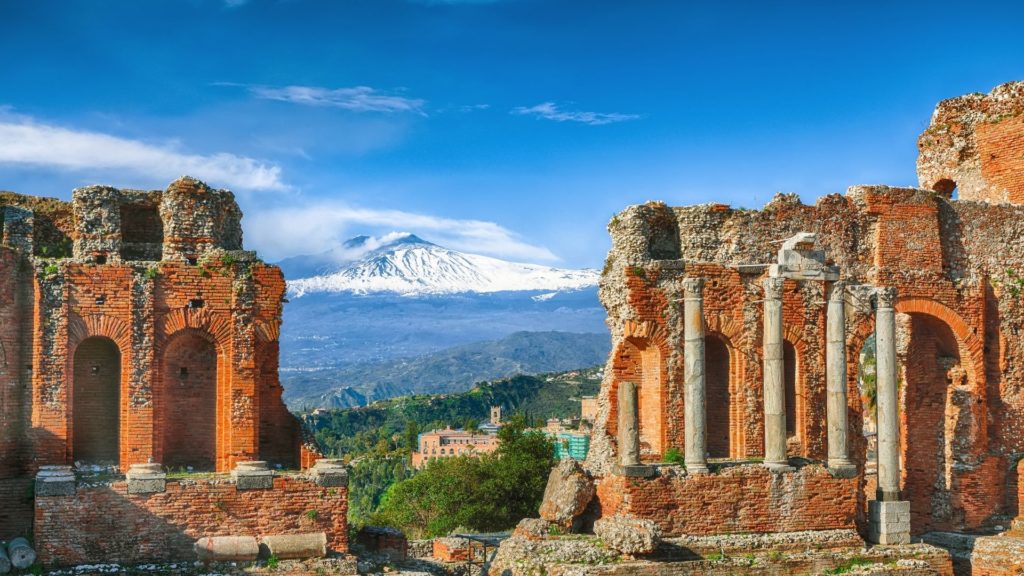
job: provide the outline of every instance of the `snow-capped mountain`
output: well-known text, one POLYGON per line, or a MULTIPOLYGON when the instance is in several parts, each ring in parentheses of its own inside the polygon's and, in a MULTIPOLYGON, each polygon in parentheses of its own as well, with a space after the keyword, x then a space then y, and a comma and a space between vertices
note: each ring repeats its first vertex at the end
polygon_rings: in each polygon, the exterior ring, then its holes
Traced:
POLYGON ((510 291, 539 291, 550 292, 580 290, 598 285, 599 272, 591 269, 562 269, 532 264, 511 262, 495 258, 451 250, 424 240, 412 234, 402 233, 376 238, 362 236, 351 239, 342 246, 317 256, 301 256, 280 262, 288 281, 289 297, 296 298, 311 294, 344 292, 356 294, 387 293, 406 295, 434 295, 468 293, 490 293, 510 291))

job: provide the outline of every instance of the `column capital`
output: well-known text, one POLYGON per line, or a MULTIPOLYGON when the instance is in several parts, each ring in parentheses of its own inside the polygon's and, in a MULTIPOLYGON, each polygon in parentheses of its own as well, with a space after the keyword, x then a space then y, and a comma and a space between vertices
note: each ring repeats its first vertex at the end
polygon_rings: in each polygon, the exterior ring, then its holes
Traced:
POLYGON ((848 282, 840 280, 832 283, 831 289, 829 295, 829 302, 844 302, 847 283, 848 282))
POLYGON ((766 300, 768 299, 778 300, 782 298, 782 294, 784 285, 784 278, 780 277, 769 277, 764 279, 762 283, 766 300))
POLYGON ((893 308, 897 296, 897 292, 896 288, 890 287, 880 287, 875 289, 875 293, 876 307, 879 309, 886 309, 893 308))
POLYGON ((690 299, 703 297, 703 291, 705 283, 705 278, 688 277, 681 280, 681 282, 685 298, 690 299))

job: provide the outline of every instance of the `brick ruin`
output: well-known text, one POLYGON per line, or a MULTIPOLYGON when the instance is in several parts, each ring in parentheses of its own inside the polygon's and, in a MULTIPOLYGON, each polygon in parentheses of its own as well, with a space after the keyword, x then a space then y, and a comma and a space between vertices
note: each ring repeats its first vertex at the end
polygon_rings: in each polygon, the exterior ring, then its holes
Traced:
POLYGON ((761 210, 738 209, 717 203, 673 208, 657 201, 628 207, 609 222, 612 244, 599 287, 613 340, 586 470, 597 486, 575 529, 586 530, 595 519, 623 515, 653 520, 668 537, 855 529, 869 542, 897 544, 928 533, 1002 533, 1024 537, 1024 343, 1024 82, 941 102, 918 144, 920 189, 857 185, 804 206, 796 195, 779 194, 761 210), (862 358, 874 350, 878 368, 861 374, 862 358), (866 421, 877 434, 877 452, 865 438, 866 421), (678 454, 686 467, 665 461, 678 454))
MULTIPOLYGON (((10 193, 0 193, 0 469, 0 540, 30 532, 34 518, 37 544, 58 531, 64 539, 75 522, 117 507, 109 500, 128 497, 132 509, 148 511, 164 533, 176 529, 191 536, 223 531, 216 525, 186 525, 149 506, 153 497, 124 494, 124 482, 102 489, 120 496, 80 488, 68 495, 40 484, 35 475, 68 479, 71 472, 107 467, 147 477, 160 469, 225 473, 248 461, 266 461, 271 469, 306 469, 320 456, 304 438, 302 424, 284 407, 278 375, 278 341, 285 287, 280 269, 259 260, 254 252, 242 250, 241 213, 232 194, 184 176, 162 191, 137 191, 98 186, 75 189, 71 203, 10 193), (52 502, 51 497, 72 497, 66 502, 52 502)), ((210 499, 190 481, 187 488, 163 488, 161 499, 172 493, 200 519, 210 499)), ((267 497, 282 507, 304 482, 288 480, 289 496, 267 497)), ((308 492, 322 490, 316 483, 306 483, 308 492)), ((50 559, 59 562, 73 559, 55 554, 50 559)), ((74 557, 75 562, 104 560, 74 557)), ((78 535, 87 536, 87 521, 78 535)), ((344 548, 345 535, 334 543, 344 548)))

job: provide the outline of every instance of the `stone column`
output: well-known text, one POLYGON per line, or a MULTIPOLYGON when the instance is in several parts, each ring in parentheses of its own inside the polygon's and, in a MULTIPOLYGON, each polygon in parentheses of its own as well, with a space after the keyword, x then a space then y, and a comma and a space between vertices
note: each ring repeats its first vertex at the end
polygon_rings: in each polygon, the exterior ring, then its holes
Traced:
POLYGON ((706 457, 706 405, 705 370, 705 349, 703 307, 703 294, 704 280, 700 278, 685 278, 682 283, 684 291, 684 369, 685 387, 684 391, 685 421, 685 465, 689 473, 704 473, 708 471, 706 457))
POLYGON ((763 344, 764 354, 764 377, 763 384, 765 431, 765 451, 764 466, 776 471, 790 471, 786 453, 786 423, 783 342, 782 299, 784 279, 780 277, 769 277, 763 281, 764 293, 763 315, 764 319, 763 344))
POLYGON ((653 467, 640 464, 640 442, 637 386, 632 382, 620 382, 618 386, 618 441, 619 463, 614 470, 619 474, 626 476, 639 476, 644 477, 652 475, 654 471, 653 467))
POLYGON ((876 292, 876 314, 875 331, 876 353, 876 388, 878 456, 878 484, 876 500, 869 502, 869 540, 881 544, 898 544, 910 542, 910 501, 900 501, 900 451, 896 353, 896 334, 894 302, 896 297, 896 290, 892 288, 878 288, 876 292))
POLYGON ((894 303, 896 292, 894 288, 881 288, 876 291, 876 319, 875 332, 876 354, 876 383, 878 480, 877 499, 883 501, 898 501, 899 497, 900 470, 899 466, 900 450, 897 381, 895 318, 894 303))
POLYGON ((828 445, 828 466, 834 473, 839 472, 845 475, 855 468, 848 456, 847 422, 848 396, 847 364, 845 330, 845 283, 835 282, 832 286, 827 308, 826 329, 827 423, 828 445))
POLYGON ((619 462, 622 467, 634 466, 640 464, 639 456, 640 452, 637 387, 633 382, 621 382, 618 387, 618 440, 619 462))

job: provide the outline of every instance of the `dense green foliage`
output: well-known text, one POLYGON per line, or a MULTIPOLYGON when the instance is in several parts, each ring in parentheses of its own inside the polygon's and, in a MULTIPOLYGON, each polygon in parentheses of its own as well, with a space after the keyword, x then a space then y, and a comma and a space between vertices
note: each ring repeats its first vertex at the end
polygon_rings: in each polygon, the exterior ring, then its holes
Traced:
POLYGON ((512 528, 521 518, 536 516, 550 470, 554 463, 553 444, 541 432, 525 431, 525 418, 516 417, 499 431, 501 443, 496 453, 473 457, 458 457, 433 461, 415 476, 392 485, 383 496, 380 506, 373 516, 374 523, 400 528, 413 538, 445 535, 456 529, 487 532, 512 528))
POLYGON ((409 451, 415 447, 416 434, 422 431, 449 426, 456 428, 473 428, 472 424, 489 421, 490 406, 501 405, 506 414, 523 414, 529 425, 540 425, 549 417, 566 417, 579 414, 581 396, 598 394, 600 386, 600 367, 565 373, 515 377, 479 384, 470 391, 451 395, 422 395, 397 398, 376 402, 366 407, 318 412, 304 417, 313 430, 320 445, 333 457, 355 458, 366 455, 383 456, 397 450, 409 451))
MULTIPOLYGON (((381 401, 367 407, 316 412, 302 416, 313 430, 319 443, 331 457, 345 458, 351 462, 349 489, 349 520, 357 528, 367 523, 387 492, 394 484, 410 477, 409 454, 416 449, 419 433, 433 429, 447 427, 473 429, 480 423, 488 421, 491 405, 501 405, 506 414, 514 414, 524 425, 539 426, 549 417, 567 417, 580 414, 580 396, 597 394, 600 386, 601 368, 592 368, 566 373, 516 377, 478 384, 473 390, 456 395, 422 395, 381 401)), ((506 449, 503 453, 507 456, 502 464, 482 463, 477 459, 465 463, 458 459, 445 460, 440 469, 427 468, 417 474, 428 478, 401 490, 406 491, 437 484, 429 480, 433 474, 443 474, 450 480, 453 474, 460 479, 459 484, 470 489, 479 485, 511 498, 529 508, 532 501, 525 496, 512 494, 515 486, 530 495, 543 490, 547 471, 532 470, 539 476, 530 476, 529 458, 524 462, 506 449), (503 488, 494 486, 502 478, 517 478, 516 484, 503 488), (515 473, 495 476, 495 466, 511 467, 515 473)), ((478 509, 469 508, 455 517, 466 526, 479 526, 481 517, 492 513, 497 521, 520 514, 520 509, 496 510, 488 507, 491 503, 478 509)), ((439 520, 444 527, 450 526, 451 515, 439 520)), ((529 444, 517 443, 529 455, 532 449, 529 444)), ((401 521, 392 506, 392 523, 401 521)), ((466 495, 453 488, 452 494, 466 495)))

